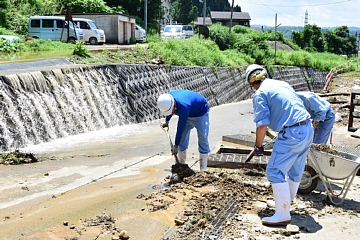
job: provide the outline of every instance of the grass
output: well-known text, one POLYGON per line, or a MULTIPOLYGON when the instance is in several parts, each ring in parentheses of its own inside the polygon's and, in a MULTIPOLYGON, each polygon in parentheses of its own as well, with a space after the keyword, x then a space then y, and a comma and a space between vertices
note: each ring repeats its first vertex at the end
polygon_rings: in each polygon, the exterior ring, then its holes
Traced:
MULTIPOLYGON (((166 65, 187 66, 204 66, 214 68, 220 67, 235 68, 248 65, 254 63, 265 65, 270 68, 274 65, 274 49, 267 47, 265 43, 274 37, 270 34, 266 33, 262 34, 248 28, 237 26, 231 34, 231 44, 228 44, 228 31, 226 27, 222 26, 214 26, 212 30, 215 40, 205 39, 196 35, 189 39, 182 40, 170 39, 162 41, 159 35, 150 31, 147 37, 148 47, 144 47, 136 43, 131 50, 125 51, 111 51, 105 50, 99 53, 94 53, 88 52, 84 43, 80 42, 73 44, 41 39, 33 39, 23 40, 18 43, 0 42, 0 59, 4 60, 38 58, 47 58, 55 56, 67 57, 71 61, 78 64, 150 64, 154 58, 158 58, 162 59, 166 65)), ((349 60, 353 60, 357 63, 360 61, 359 57, 349 58, 329 53, 311 53, 301 50, 289 51, 281 50, 277 50, 276 59, 276 65, 305 67, 309 67, 325 71, 329 71, 337 66, 346 65, 349 60)), ((357 64, 349 64, 353 71, 357 69, 357 64)), ((10 32, 6 32, 6 34, 16 35, 10 32)), ((291 46, 295 49, 300 49, 295 46, 291 46)))
POLYGON ((19 42, 0 42, 0 60, 11 60, 16 59, 16 60, 40 58, 47 58, 55 56, 60 56, 65 57, 72 55, 74 51, 74 44, 59 42, 61 41, 55 41, 40 39, 34 39, 26 41, 23 40, 19 42))
POLYGON ((38 160, 33 154, 29 153, 24 153, 17 150, 16 151, 7 153, 1 153, 0 164, 9 165, 17 165, 21 164, 38 162, 38 160))

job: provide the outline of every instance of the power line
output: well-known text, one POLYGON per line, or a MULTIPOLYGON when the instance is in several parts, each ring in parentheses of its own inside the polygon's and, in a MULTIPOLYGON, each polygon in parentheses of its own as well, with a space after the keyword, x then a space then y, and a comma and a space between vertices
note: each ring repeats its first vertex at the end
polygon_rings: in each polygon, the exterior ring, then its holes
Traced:
POLYGON ((271 8, 267 5, 263 3, 259 0, 257 1, 266 7, 268 7, 268 8, 276 13, 277 13, 281 16, 291 21, 298 23, 301 23, 297 21, 289 18, 284 15, 283 15, 279 13, 275 10, 271 8))
MULTIPOLYGON (((320 6, 331 5, 336 4, 349 2, 352 0, 342 0, 344 1, 339 1, 327 3, 312 4, 298 5, 290 5, 292 6, 286 5, 273 5, 261 3, 262 5, 267 6, 276 7, 293 8, 303 7, 320 6)), ((245 1, 240 1, 245 3, 257 5, 256 3, 245 1)))
POLYGON ((315 4, 299 5, 288 6, 282 5, 272 5, 270 6, 277 7, 295 7, 293 8, 302 7, 306 7, 310 6, 308 7, 315 6, 321 6, 330 5, 342 3, 349 2, 352 0, 345 0, 343 1, 333 2, 329 3, 315 4))

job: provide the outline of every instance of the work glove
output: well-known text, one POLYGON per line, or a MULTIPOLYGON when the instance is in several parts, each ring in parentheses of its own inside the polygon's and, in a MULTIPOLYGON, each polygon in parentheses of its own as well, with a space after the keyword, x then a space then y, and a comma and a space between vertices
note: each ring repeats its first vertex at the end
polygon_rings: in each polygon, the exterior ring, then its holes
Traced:
POLYGON ((254 149, 254 155, 257 156, 263 156, 264 151, 264 147, 263 146, 259 147, 258 148, 255 144, 254 149))
POLYGON ((169 126, 169 122, 167 121, 163 122, 161 122, 160 125, 161 128, 168 128, 169 126))
POLYGON ((178 147, 177 146, 173 146, 171 152, 172 150, 172 155, 177 155, 178 151, 178 147))

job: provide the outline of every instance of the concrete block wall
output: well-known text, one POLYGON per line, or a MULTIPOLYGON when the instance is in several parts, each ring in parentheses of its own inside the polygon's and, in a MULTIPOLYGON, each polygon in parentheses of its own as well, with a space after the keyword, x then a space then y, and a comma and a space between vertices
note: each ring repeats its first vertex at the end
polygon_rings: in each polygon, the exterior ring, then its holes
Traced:
POLYGON ((325 85, 327 72, 326 72, 311 68, 300 67, 276 66, 273 74, 271 78, 285 81, 289 83, 296 91, 307 91, 320 92, 325 85))

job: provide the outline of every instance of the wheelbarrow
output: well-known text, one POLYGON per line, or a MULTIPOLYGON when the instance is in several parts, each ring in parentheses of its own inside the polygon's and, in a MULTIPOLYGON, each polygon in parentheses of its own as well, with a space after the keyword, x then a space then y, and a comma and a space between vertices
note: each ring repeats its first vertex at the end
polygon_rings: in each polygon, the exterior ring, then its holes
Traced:
POLYGON ((319 178, 321 180, 325 188, 327 196, 332 204, 337 205, 341 204, 344 200, 355 177, 360 167, 360 157, 345 152, 337 151, 340 156, 317 150, 310 148, 308 152, 307 162, 299 188, 297 193, 307 194, 313 191, 317 187, 319 178))

